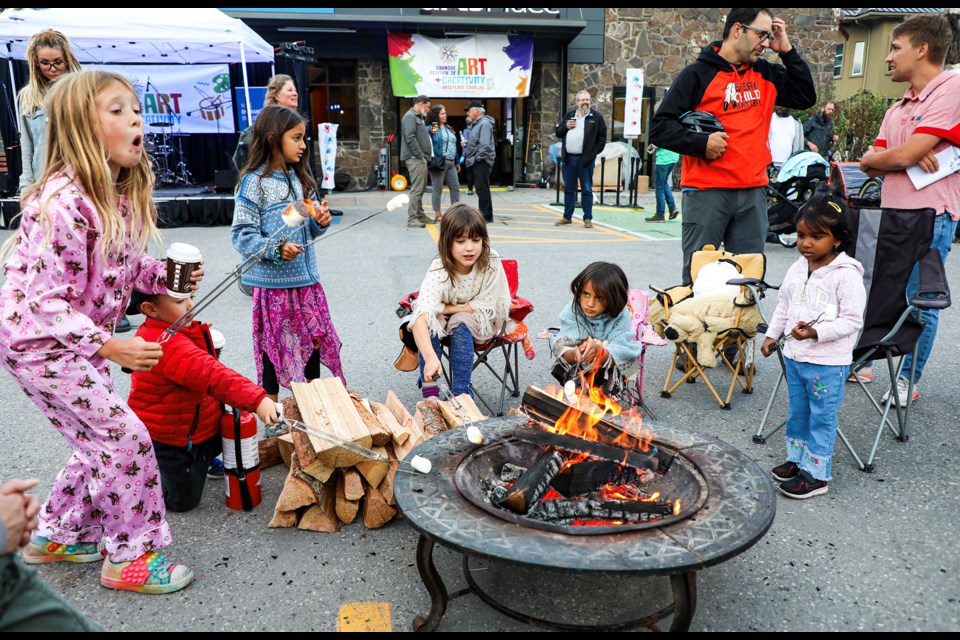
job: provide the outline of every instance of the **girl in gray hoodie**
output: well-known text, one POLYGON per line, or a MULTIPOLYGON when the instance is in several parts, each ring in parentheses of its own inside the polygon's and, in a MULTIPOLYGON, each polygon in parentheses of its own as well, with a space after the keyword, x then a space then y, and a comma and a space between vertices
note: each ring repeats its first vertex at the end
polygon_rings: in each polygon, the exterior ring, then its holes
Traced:
POLYGON ((760 351, 767 357, 777 348, 782 348, 789 396, 789 411, 786 428, 787 462, 772 469, 772 478, 780 483, 779 491, 788 497, 802 499, 827 493, 837 430, 837 415, 843 399, 845 382, 863 320, 866 298, 861 264, 842 251, 850 238, 844 202, 830 193, 817 193, 799 209, 797 221, 797 249, 802 255, 789 269, 779 290, 778 303, 760 351))

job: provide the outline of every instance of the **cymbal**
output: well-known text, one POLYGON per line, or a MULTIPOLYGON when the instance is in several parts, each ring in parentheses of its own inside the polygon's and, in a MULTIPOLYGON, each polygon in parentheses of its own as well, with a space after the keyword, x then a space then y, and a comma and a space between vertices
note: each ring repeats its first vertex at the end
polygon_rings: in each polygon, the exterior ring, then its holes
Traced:
POLYGON ((173 126, 173 123, 169 122, 154 122, 149 124, 150 127, 162 128, 171 127, 173 126))

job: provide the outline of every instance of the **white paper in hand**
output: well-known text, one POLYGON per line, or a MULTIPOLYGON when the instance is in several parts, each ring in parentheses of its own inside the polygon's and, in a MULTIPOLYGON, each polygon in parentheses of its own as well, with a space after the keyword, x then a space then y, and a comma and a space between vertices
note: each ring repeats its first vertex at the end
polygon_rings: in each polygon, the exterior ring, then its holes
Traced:
POLYGON ((933 173, 928 173, 916 165, 907 168, 907 173, 915 188, 919 190, 939 180, 960 170, 960 148, 952 145, 937 153, 936 156, 939 166, 938 170, 933 173))

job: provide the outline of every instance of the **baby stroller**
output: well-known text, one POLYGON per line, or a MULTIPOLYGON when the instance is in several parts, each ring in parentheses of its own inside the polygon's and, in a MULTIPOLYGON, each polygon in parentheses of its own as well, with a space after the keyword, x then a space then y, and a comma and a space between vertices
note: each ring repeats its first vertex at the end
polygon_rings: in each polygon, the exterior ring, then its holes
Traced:
POLYGON ((830 165, 820 154, 810 151, 795 154, 786 160, 767 186, 768 226, 768 241, 777 242, 785 247, 791 248, 796 246, 796 218, 798 210, 814 193, 818 184, 827 180, 827 175, 830 165))

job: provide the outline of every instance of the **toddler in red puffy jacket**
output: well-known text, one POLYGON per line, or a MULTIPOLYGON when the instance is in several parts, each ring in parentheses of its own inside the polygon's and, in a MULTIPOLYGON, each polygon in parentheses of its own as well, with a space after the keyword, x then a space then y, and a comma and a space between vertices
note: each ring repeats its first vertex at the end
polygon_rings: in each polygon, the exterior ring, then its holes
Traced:
MULTIPOLYGON (((209 325, 194 320, 163 344, 163 354, 158 364, 148 371, 132 373, 132 381, 128 404, 147 427, 153 441, 160 472, 164 500, 169 511, 188 511, 199 505, 209 464, 221 451, 220 419, 223 411, 222 405, 255 413, 267 425, 278 422, 277 408, 265 390, 220 362, 214 348, 209 325)), ((144 314, 146 319, 134 336, 149 342, 157 342, 165 330, 193 307, 193 297, 181 299, 164 294, 145 294, 135 290, 127 310, 128 315, 144 314)))

